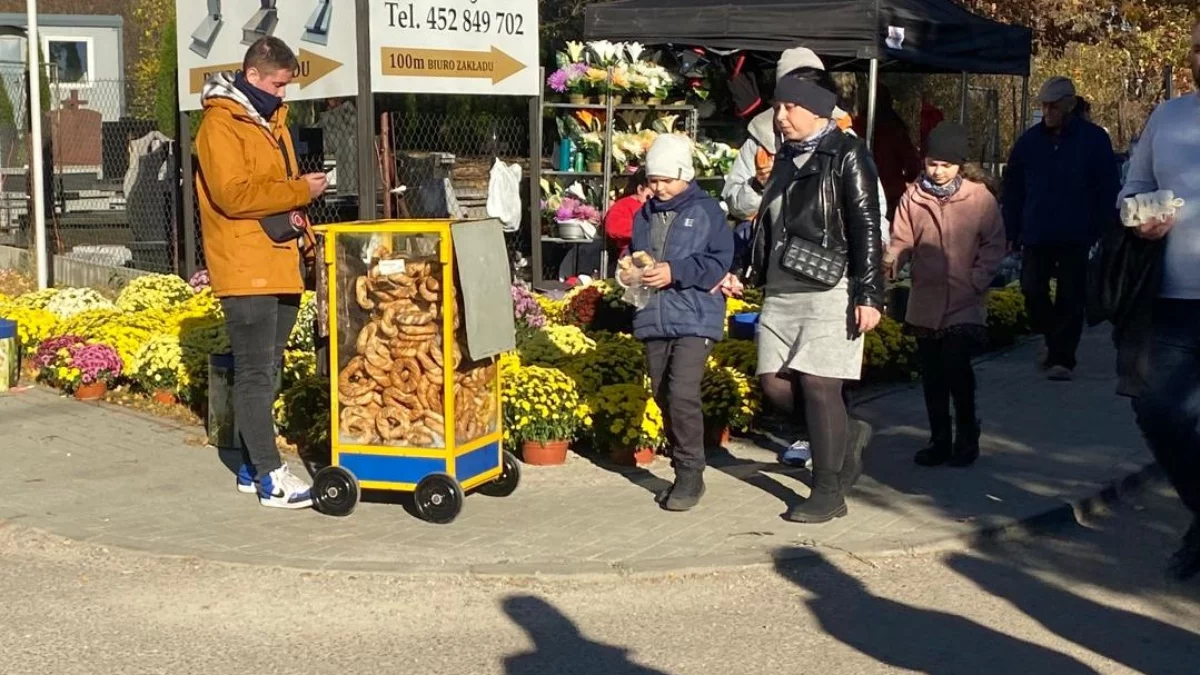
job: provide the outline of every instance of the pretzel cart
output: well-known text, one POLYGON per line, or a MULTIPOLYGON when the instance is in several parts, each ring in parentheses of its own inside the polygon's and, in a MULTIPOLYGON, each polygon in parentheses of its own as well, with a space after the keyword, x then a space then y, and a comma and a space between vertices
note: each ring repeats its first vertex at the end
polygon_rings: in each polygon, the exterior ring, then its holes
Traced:
POLYGON ((352 513, 363 490, 412 492, 417 514, 426 521, 443 524, 453 521, 462 509, 465 493, 474 490, 493 496, 510 496, 520 481, 519 463, 502 446, 498 355, 515 347, 510 278, 502 232, 498 222, 384 221, 317 227, 324 236, 331 373, 332 464, 315 475, 312 494, 317 510, 340 517, 352 513))

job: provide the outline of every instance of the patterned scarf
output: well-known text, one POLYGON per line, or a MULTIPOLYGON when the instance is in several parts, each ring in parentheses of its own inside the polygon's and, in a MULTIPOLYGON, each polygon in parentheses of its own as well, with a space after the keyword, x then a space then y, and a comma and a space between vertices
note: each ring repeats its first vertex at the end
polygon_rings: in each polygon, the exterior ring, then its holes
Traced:
POLYGON ((950 182, 944 185, 936 185, 928 176, 923 173, 918 181, 919 187, 928 194, 940 200, 944 201, 949 199, 955 195, 960 189, 963 183, 963 177, 960 175, 950 182))
POLYGON ((784 142, 781 152, 786 158, 795 158, 814 152, 820 143, 829 133, 838 128, 836 123, 830 120, 824 128, 808 138, 803 140, 797 141, 788 140, 784 142))

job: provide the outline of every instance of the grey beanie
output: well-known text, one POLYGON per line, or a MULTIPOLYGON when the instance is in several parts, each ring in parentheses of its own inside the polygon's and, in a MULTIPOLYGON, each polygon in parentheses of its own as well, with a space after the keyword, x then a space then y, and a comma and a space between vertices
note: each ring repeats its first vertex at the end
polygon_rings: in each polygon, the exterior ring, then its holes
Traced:
POLYGON ((687 137, 674 134, 662 134, 657 137, 647 153, 645 165, 647 177, 651 177, 675 179, 691 182, 695 176, 692 146, 691 140, 687 137))
POLYGON ((800 68, 811 68, 824 71, 825 66, 818 56, 810 49, 802 47, 796 47, 783 52, 777 64, 776 75, 776 82, 782 81, 783 77, 800 68))
POLYGON ((969 155, 969 145, 967 128, 958 123, 945 121, 941 123, 930 132, 926 144, 927 148, 925 155, 927 159, 946 162, 957 165, 965 164, 969 155))

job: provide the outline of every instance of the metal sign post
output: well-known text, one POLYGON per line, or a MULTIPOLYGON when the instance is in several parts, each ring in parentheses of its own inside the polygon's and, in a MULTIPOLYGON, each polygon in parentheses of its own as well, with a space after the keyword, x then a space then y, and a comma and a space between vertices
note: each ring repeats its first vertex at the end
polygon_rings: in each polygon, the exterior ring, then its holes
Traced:
POLYGON ((41 98, 41 51, 38 36, 37 0, 27 0, 27 14, 28 80, 30 127, 30 179, 33 214, 32 223, 35 234, 35 254, 38 288, 43 289, 48 288, 50 276, 49 256, 46 227, 43 141, 41 98))

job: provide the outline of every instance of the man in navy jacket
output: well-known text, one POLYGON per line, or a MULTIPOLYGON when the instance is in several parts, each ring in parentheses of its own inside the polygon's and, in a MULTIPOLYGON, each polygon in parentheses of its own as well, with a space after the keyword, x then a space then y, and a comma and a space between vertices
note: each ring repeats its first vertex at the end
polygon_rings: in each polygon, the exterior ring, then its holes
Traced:
POLYGON ((1076 355, 1085 319, 1088 253, 1105 225, 1115 222, 1119 212, 1113 207, 1120 188, 1119 168, 1108 134, 1101 128, 1073 114, 1078 101, 1073 81, 1057 76, 1045 82, 1038 96, 1044 120, 1026 132, 1015 144, 1005 172, 1002 204, 1010 245, 1023 253, 1022 286, 1033 329, 1045 336, 1045 351, 1038 361, 1052 380, 1069 380, 1077 364, 1076 355), (1050 296, 1050 279, 1057 279, 1057 296, 1053 303, 1050 296))

